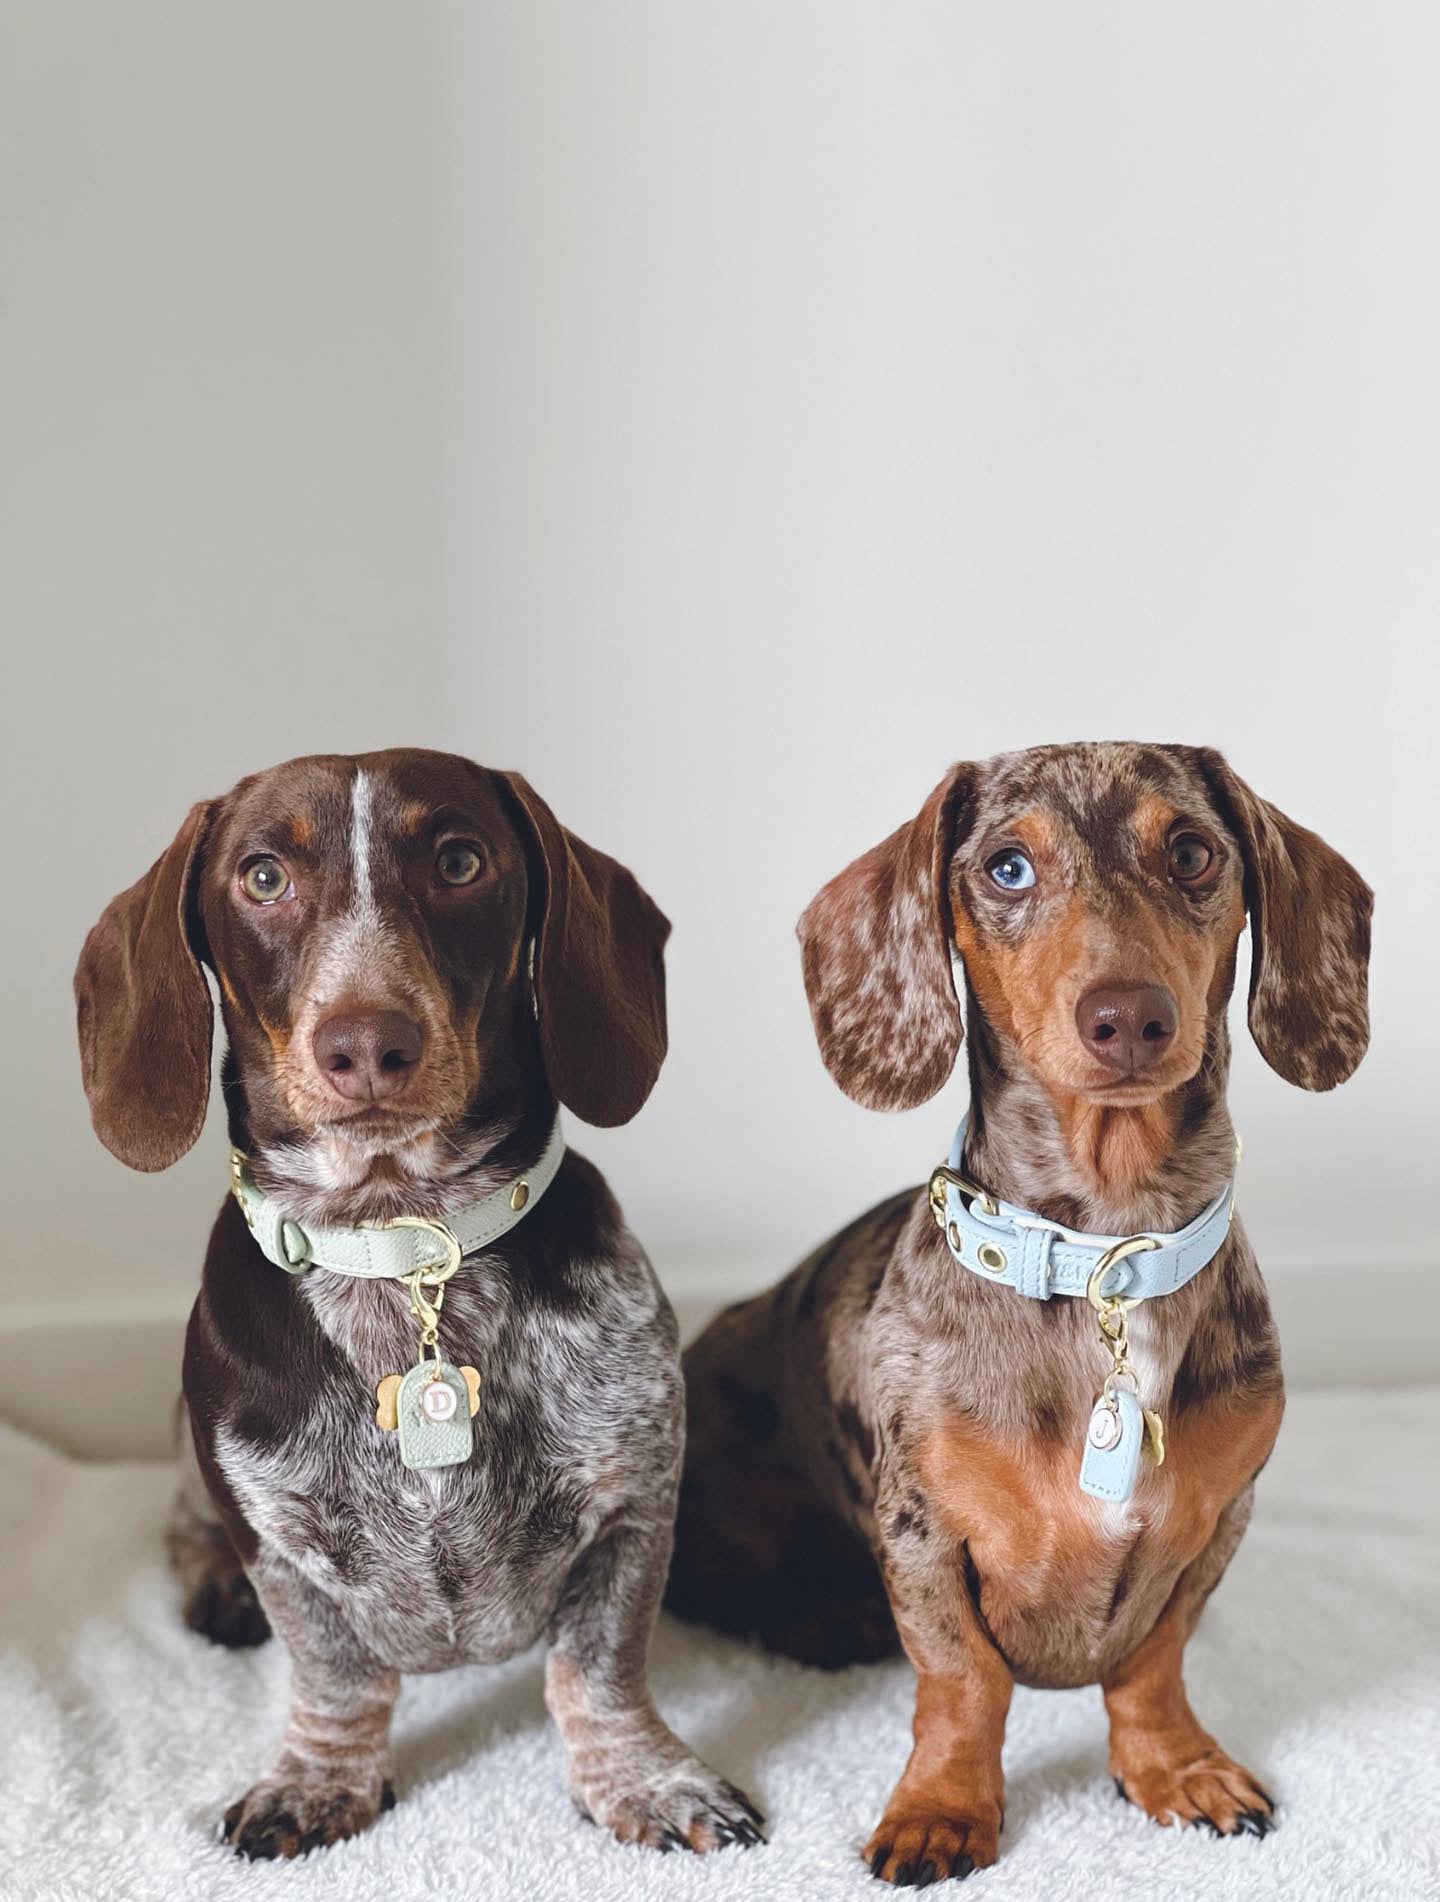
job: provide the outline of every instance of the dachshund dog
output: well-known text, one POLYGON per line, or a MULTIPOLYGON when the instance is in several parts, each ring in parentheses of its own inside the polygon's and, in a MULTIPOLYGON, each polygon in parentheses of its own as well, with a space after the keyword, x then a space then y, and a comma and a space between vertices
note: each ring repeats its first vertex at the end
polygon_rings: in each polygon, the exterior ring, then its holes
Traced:
POLYGON ((675 1609, 822 1666, 878 1657, 902 1644, 917 1673, 913 1753, 864 1854, 876 1877, 915 1887, 995 1862, 1003 1816, 1002 1739, 1013 1685, 1102 1685, 1119 1793, 1157 1819, 1265 1835, 1273 1800, 1199 1725, 1181 1683, 1184 1645, 1240 1540, 1283 1410, 1279 1353, 1264 1288, 1240 1221, 1223 1222, 1237 1146, 1224 1100, 1230 1046, 1225 1014, 1247 912, 1253 933, 1249 1025, 1269 1065, 1301 1088, 1325 1091, 1349 1076, 1366 1050, 1370 890, 1340 855, 1251 792, 1215 751, 1179 746, 1076 743, 955 766, 917 816, 822 889, 799 923, 807 991, 824 1063, 848 1095, 878 1110, 918 1106, 945 1084, 969 1023, 969 1131, 927 1193, 902 1192, 851 1223, 772 1290, 719 1315, 686 1356, 689 1432, 670 1596, 675 1609), (1126 1302, 1077 1300, 990 1281, 1006 1251, 972 1257, 961 1231, 1001 1208, 1027 1212, 1013 1231, 1025 1260, 1100 1237, 1130 1238, 1133 1259, 1213 1206, 1211 1256, 1184 1284, 1129 1311, 1127 1371, 1156 1431, 1131 1493, 1093 1498, 1079 1485, 1101 1407, 1117 1398, 1102 1378, 1126 1302))
POLYGON ((439 753, 408 750, 290 761, 192 809, 171 846, 89 933, 76 977, 83 1075, 97 1133, 117 1158, 142 1171, 168 1167, 197 1141, 209 1093, 213 971, 229 1043, 222 1073, 238 1189, 216 1219, 185 1347, 184 1406, 193 1461, 169 1540, 192 1626, 232 1646, 279 1632, 292 1657, 291 1715, 273 1768, 227 1811, 224 1835, 247 1858, 290 1857, 363 1831, 391 1801, 388 1736, 401 1674, 504 1659, 547 1636, 546 1699, 562 1737, 576 1804, 622 1840, 701 1851, 758 1841, 759 1812, 668 1730, 646 1689, 646 1656, 670 1553, 684 1406, 675 1318, 599 1172, 559 1143, 556 1100, 598 1126, 627 1122, 648 1096, 665 1053, 664 918, 629 872, 564 829, 524 779, 439 753), (430 1281, 325 1270, 325 1237, 351 1252, 441 1246, 430 1281), (439 1372, 442 1354, 465 1370, 475 1427, 468 1456, 437 1465, 422 1434, 470 1432, 439 1372), (409 1454, 396 1432, 395 1377, 417 1363, 416 1314, 433 1325, 409 1454), (499 1236, 466 1253, 451 1231, 493 1203, 499 1236))

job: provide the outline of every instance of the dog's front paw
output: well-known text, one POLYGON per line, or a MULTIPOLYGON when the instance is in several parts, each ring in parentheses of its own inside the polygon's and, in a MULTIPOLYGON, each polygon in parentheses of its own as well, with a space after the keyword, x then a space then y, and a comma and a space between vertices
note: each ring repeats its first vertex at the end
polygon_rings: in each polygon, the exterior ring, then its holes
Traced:
POLYGON ((874 1876, 895 1886, 925 1887, 936 1881, 965 1878, 975 1869, 996 1862, 1002 1814, 998 1801, 972 1801, 959 1791, 919 1800, 898 1789, 862 1854, 874 1876))
POLYGON ((1189 1747, 1160 1748, 1137 1740, 1122 1753, 1112 1752, 1111 1768, 1119 1794, 1161 1823, 1201 1826, 1218 1835, 1267 1835, 1275 1825, 1274 1801, 1253 1775, 1210 1740, 1203 1737, 1189 1747))
POLYGON ((275 1776, 258 1782, 224 1814, 223 1837, 239 1854, 251 1860, 293 1858, 357 1834, 369 1827, 383 1810, 393 1807, 394 1793, 390 1784, 376 1779, 373 1788, 358 1788, 333 1780, 275 1776))
POLYGON ((658 1771, 638 1782, 626 1781, 584 1792, 579 1799, 587 1815, 623 1842, 644 1844, 667 1852, 678 1848, 705 1853, 733 1844, 746 1847, 762 1842, 763 1815, 744 1794, 693 1756, 658 1771))

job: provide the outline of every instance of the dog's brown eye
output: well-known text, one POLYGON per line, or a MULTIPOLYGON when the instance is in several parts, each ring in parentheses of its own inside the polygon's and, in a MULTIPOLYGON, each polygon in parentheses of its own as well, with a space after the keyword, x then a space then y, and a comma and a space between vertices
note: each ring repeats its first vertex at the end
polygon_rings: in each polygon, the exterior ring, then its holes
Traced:
POLYGON ((441 847, 436 857, 436 872, 441 881, 452 886, 462 886, 475 881, 482 868, 481 854, 473 847, 462 842, 451 842, 441 847))
POLYGON ((261 856, 249 862, 242 871, 240 883, 245 895, 256 903, 267 904, 285 896, 290 890, 290 876, 278 858, 261 856))
POLYGON ((1169 868, 1173 877, 1182 883, 1195 884, 1204 880, 1216 863, 1216 854, 1208 842, 1198 835, 1186 832, 1173 840, 1169 849, 1169 868))

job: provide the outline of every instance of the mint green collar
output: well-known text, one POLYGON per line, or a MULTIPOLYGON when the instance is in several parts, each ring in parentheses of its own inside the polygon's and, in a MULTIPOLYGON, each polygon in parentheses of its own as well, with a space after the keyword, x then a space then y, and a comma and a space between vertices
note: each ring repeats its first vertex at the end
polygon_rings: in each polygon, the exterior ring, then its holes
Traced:
POLYGON ((532 1168, 467 1207, 441 1218, 399 1217, 389 1222, 342 1227, 303 1225, 286 1214, 278 1202, 256 1187, 246 1157, 236 1149, 231 1151, 231 1188, 259 1248, 274 1265, 295 1276, 314 1268, 362 1278, 405 1278, 418 1270, 451 1273, 466 1256, 479 1252, 519 1224, 550 1186, 566 1151, 558 1114, 543 1152, 532 1168))

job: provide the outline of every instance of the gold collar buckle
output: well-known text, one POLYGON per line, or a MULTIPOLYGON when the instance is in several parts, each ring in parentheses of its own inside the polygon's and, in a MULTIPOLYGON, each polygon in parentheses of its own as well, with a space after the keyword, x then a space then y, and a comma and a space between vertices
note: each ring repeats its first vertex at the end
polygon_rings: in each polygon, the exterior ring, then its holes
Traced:
POLYGON ((254 1222, 245 1198, 245 1181, 248 1159, 245 1153, 232 1145, 229 1153, 230 1191, 240 1208, 248 1226, 253 1232, 254 1222))
POLYGON ((931 1174, 928 1191, 930 1207, 938 1226, 943 1230, 946 1225, 945 1207, 947 1187, 952 1186, 977 1205, 983 1214, 993 1218, 999 1214, 999 1205, 989 1193, 961 1173, 945 1165, 940 1165, 931 1174))

